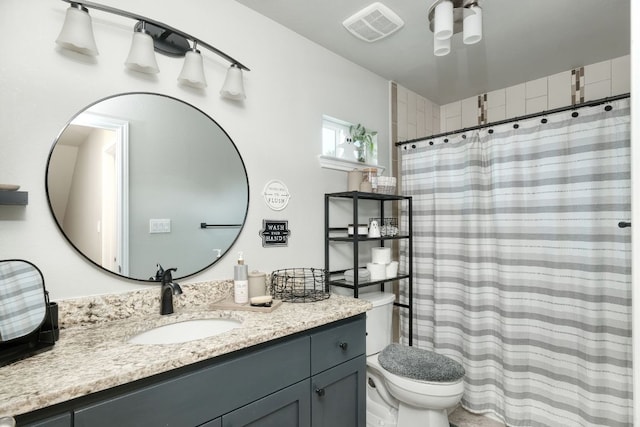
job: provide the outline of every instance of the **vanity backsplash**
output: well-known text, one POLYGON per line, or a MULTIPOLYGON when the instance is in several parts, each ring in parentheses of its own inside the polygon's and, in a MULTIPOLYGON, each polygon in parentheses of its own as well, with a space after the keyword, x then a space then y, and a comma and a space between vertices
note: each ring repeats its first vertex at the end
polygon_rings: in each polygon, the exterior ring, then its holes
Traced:
MULTIPOLYGON (((136 317, 145 317, 151 314, 159 313, 160 307, 160 284, 147 286, 143 289, 122 293, 91 296, 57 301, 59 313, 59 324, 61 329, 77 326, 83 326, 136 317)), ((233 290, 233 281, 212 281, 181 284, 183 292, 180 296, 174 297, 174 308, 178 311, 185 308, 192 310, 198 307, 210 305, 227 297, 233 290)))

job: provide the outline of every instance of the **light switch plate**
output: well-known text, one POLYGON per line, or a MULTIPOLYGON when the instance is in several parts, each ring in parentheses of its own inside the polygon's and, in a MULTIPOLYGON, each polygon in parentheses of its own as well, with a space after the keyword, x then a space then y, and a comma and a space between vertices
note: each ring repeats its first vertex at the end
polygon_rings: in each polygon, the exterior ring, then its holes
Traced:
POLYGON ((171 219, 149 219, 149 234, 160 233, 171 233, 171 219))

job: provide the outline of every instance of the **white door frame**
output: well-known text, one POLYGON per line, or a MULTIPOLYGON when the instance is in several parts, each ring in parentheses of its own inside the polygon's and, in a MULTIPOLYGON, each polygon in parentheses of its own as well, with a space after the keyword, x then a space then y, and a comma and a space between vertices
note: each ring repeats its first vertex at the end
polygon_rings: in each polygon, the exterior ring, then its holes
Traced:
POLYGON ((128 277, 129 271, 129 171, 128 147, 129 143, 129 121, 98 114, 85 112, 73 119, 71 124, 112 131, 115 135, 116 192, 115 196, 116 202, 116 263, 117 267, 115 272, 128 277))

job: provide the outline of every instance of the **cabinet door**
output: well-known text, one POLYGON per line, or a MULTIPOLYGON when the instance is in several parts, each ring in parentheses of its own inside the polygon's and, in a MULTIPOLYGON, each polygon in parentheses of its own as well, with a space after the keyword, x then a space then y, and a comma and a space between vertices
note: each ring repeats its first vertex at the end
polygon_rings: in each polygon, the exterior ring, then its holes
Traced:
POLYGON ((312 427, 365 427, 366 407, 366 389, 365 385, 366 371, 366 357, 362 355, 358 357, 312 377, 311 401, 312 427))
POLYGON ((116 426, 155 427, 186 427, 197 426, 209 421, 309 377, 310 358, 309 353, 309 337, 304 336, 276 344, 267 346, 172 379, 164 381, 88 405, 78 408, 74 413, 74 427, 112 427, 116 426), (274 370, 274 366, 280 366, 286 359, 286 368, 274 370))
POLYGON ((222 417, 222 427, 239 427, 243 426, 260 427, 310 427, 310 401, 309 396, 310 380, 305 380, 245 406, 222 417))

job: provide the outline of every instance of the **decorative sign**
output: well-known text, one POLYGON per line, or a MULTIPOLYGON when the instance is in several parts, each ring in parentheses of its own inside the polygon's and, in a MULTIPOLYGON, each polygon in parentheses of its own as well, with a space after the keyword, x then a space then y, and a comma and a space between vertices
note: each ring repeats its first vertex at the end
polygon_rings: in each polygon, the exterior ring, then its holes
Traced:
POLYGON ((267 205, 273 210, 279 211, 284 209, 287 205, 289 201, 290 197, 289 191, 285 184, 281 181, 277 180, 270 180, 265 186, 263 192, 264 199, 267 205))
POLYGON ((259 234, 262 238, 262 243, 263 247, 269 247, 288 246, 288 238, 291 232, 288 228, 288 220, 263 220, 263 228, 259 234))

